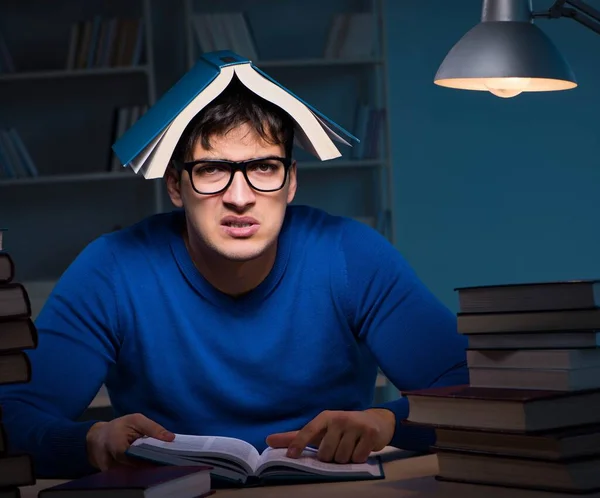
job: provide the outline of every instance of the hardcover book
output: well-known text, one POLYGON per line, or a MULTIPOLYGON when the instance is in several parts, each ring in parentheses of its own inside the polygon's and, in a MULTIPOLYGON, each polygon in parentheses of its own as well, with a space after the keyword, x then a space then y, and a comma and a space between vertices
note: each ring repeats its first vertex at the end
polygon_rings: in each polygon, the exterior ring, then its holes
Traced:
POLYGON ((63 483, 40 491, 38 498, 89 497, 109 496, 113 498, 166 498, 170 497, 191 498, 197 498, 212 495, 210 474, 207 467, 199 466, 180 467, 146 466, 139 468, 131 466, 118 466, 105 471, 96 473, 63 483))
POLYGON ((460 287, 455 289, 458 293, 460 313, 489 313, 568 310, 578 310, 591 309, 600 307, 600 279, 588 279, 586 280, 571 280, 548 282, 538 282, 460 287))
POLYGON ((471 429, 486 429, 517 433, 534 432, 600 423, 600 412, 591 408, 600 404, 600 389, 592 389, 577 391, 557 391, 534 389, 519 389, 476 387, 468 385, 438 387, 402 392, 409 402, 410 412, 407 420, 425 425, 471 429))
POLYGON ((217 51, 203 54, 192 68, 171 88, 128 130, 113 144, 113 151, 124 166, 129 166, 137 173, 141 172, 146 179, 162 178, 175 147, 187 125, 200 111, 225 90, 234 77, 254 93, 279 107, 289 114, 295 123, 295 140, 298 145, 321 160, 327 160, 342 156, 333 141, 348 145, 353 140, 358 142, 357 138, 319 112, 258 68, 248 59, 230 51, 217 51))

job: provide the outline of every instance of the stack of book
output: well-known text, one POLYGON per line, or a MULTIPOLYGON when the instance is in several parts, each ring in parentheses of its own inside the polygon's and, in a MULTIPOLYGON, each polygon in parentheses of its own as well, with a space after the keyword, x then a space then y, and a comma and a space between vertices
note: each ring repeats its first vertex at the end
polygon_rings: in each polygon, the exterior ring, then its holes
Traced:
MULTIPOLYGON (((3 249, 3 234, 4 230, 0 228, 0 384, 25 383, 31 381, 31 365, 27 355, 24 350, 37 347, 37 332, 31 317, 31 307, 27 293, 23 285, 14 281, 15 273, 15 267, 14 262, 9 253, 3 249)), ((9 442, 3 426, 0 420, 0 497, 19 497, 19 486, 23 486, 35 484, 35 478, 32 459, 26 454, 20 454, 8 453, 9 442)))
POLYGON ((406 423, 434 427, 436 432, 435 450, 439 465, 438 480, 542 490, 564 493, 600 492, 600 346, 600 281, 587 280, 459 288, 458 331, 468 337, 467 361, 469 369, 469 385, 435 388, 404 392, 409 401, 410 413, 406 423))

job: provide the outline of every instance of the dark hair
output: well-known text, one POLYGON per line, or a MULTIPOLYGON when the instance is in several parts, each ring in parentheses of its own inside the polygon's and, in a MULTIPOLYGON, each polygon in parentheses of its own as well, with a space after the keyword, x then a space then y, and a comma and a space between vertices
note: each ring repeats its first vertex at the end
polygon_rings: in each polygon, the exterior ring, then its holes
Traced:
POLYGON ((223 92, 193 118, 184 131, 173 152, 173 159, 182 162, 190 160, 195 145, 199 139, 204 148, 209 150, 211 137, 224 135, 229 131, 247 122, 265 142, 274 145, 283 143, 286 157, 291 157, 294 137, 294 122, 290 115, 277 106, 250 91, 235 76, 223 92))

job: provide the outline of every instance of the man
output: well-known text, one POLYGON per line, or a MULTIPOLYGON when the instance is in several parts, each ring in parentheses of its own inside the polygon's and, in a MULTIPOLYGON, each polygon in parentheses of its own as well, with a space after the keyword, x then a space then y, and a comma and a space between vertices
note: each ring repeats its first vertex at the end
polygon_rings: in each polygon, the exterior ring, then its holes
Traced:
POLYGON ((166 175, 168 193, 177 210, 148 218, 129 228, 100 237, 84 249, 60 279, 37 320, 39 347, 31 351, 32 383, 3 387, 0 398, 11 450, 32 453, 39 477, 74 477, 127 461, 124 453, 134 439, 146 435, 170 441, 176 433, 232 436, 248 441, 261 451, 267 445, 287 448, 293 458, 307 445, 319 446, 319 459, 344 463, 365 461, 370 452, 388 445, 425 450, 433 441, 433 432, 401 425, 408 412, 406 398, 371 407, 378 364, 400 390, 466 383, 465 342, 457 333, 455 317, 425 288, 403 258, 380 234, 363 224, 307 207, 289 206, 297 190, 297 170, 292 158, 293 126, 290 116, 234 83, 191 122, 178 145, 166 175), (76 422, 103 383, 107 384, 116 418, 109 422, 76 422))

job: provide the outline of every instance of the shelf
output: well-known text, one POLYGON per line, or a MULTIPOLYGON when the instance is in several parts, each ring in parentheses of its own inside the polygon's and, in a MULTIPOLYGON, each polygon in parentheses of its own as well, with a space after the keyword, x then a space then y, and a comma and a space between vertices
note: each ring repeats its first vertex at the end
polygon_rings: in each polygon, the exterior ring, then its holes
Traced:
POLYGON ((331 66, 356 65, 369 65, 382 64, 383 60, 379 58, 349 58, 345 59, 339 58, 310 58, 304 59, 298 58, 296 59, 266 60, 260 61, 253 61, 254 65, 260 68, 277 67, 290 67, 331 66))
POLYGON ((46 80, 51 79, 74 78, 101 76, 113 76, 135 74, 148 74, 147 66, 141 64, 140 66, 120 67, 99 68, 64 70, 30 71, 0 74, 0 82, 24 81, 29 80, 46 80))
POLYGON ((385 159, 348 160, 346 159, 333 159, 335 160, 321 161, 298 161, 298 170, 311 169, 321 169, 344 168, 369 168, 373 167, 384 166, 386 162, 385 159))
MULTIPOLYGON (((143 176, 135 174, 131 172, 99 172, 97 173, 75 174, 53 175, 43 175, 36 177, 30 177, 11 179, 0 179, 0 187, 66 183, 114 180, 134 179, 139 178, 143 179, 143 176)), ((385 164, 385 160, 372 159, 374 160, 346 160, 316 161, 298 162, 298 169, 315 169, 348 168, 367 168, 376 167, 385 164)))
POLYGON ((97 173, 77 174, 53 175, 43 175, 35 177, 30 177, 11 179, 0 179, 0 187, 13 186, 21 186, 47 184, 67 183, 112 180, 139 179, 144 177, 128 172, 101 172, 97 173))

